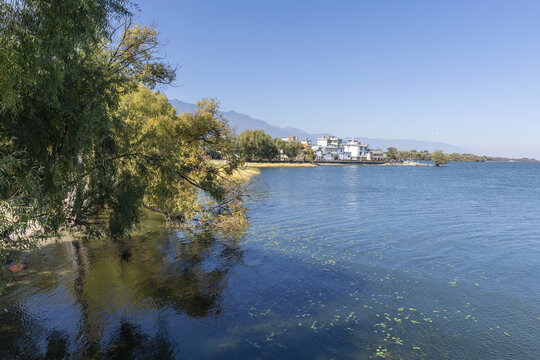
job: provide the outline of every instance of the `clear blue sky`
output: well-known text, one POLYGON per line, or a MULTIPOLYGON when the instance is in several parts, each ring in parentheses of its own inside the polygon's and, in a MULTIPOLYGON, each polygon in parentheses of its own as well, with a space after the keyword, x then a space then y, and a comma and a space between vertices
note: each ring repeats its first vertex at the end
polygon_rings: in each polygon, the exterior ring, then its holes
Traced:
POLYGON ((218 97, 223 110, 234 110, 279 126, 294 126, 310 132, 330 132, 340 136, 353 136, 440 141, 464 147, 478 154, 540 157, 540 1, 505 0, 475 1, 377 1, 187 0, 151 1, 139 1, 140 11, 137 22, 157 25, 166 46, 167 59, 181 66, 177 83, 182 86, 164 90, 169 97, 189 102, 205 97, 218 97))

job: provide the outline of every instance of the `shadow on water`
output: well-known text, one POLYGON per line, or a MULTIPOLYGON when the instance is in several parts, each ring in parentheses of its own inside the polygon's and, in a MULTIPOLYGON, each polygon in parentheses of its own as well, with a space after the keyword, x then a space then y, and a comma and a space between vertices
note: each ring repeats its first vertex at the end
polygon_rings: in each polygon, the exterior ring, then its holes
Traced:
POLYGON ((158 325, 159 328, 157 336, 150 336, 146 334, 140 325, 133 324, 128 321, 124 321, 113 331, 103 350, 96 348, 88 348, 81 358, 121 359, 174 359, 176 348, 168 339, 167 333, 163 331, 163 327, 158 325))
MULTIPOLYGON (((73 358, 123 359, 170 358, 281 358, 294 354, 297 358, 314 357, 324 358, 324 349, 314 349, 312 345, 323 337, 332 353, 342 353, 343 359, 365 347, 366 343, 350 342, 348 326, 338 324, 333 328, 317 328, 304 320, 306 326, 302 328, 291 327, 291 319, 296 326, 295 312, 300 311, 300 304, 315 305, 308 311, 313 315, 321 315, 328 311, 326 304, 339 303, 345 290, 339 285, 354 282, 361 288, 365 287, 360 280, 334 269, 324 269, 305 263, 277 258, 265 259, 265 254, 251 249, 251 260, 256 259, 256 266, 244 263, 245 253, 234 240, 218 238, 208 231, 186 236, 173 231, 165 231, 156 237, 135 237, 127 242, 87 241, 78 240, 48 245, 29 258, 29 273, 14 284, 0 302, 0 327, 0 358, 50 359, 73 358), (242 269, 231 284, 230 272, 242 263, 242 269), (227 312, 222 312, 224 292, 228 293, 227 312), (314 294, 320 295, 321 303, 311 303, 314 294), (252 314, 264 309, 264 314, 252 314)), ((369 331, 368 325, 359 323, 353 325, 362 332, 369 331)))
POLYGON ((169 251, 169 261, 164 261, 159 264, 155 264, 146 270, 155 272, 152 276, 148 276, 137 285, 137 291, 152 299, 157 308, 171 307, 179 313, 182 313, 194 318, 202 318, 219 315, 221 311, 219 298, 227 285, 226 276, 231 269, 242 261, 242 251, 234 242, 217 240, 210 232, 203 232, 178 243, 175 251, 169 251), (174 256, 174 260, 170 261, 170 256, 174 256))
POLYGON ((23 314, 19 313, 7 320, 12 327, 16 327, 20 330, 12 333, 11 337, 3 326, 1 333, 2 337, 2 346, 0 350, 3 359, 34 359, 38 360, 79 358, 106 359, 171 359, 175 357, 176 348, 168 339, 167 334, 160 328, 155 336, 146 335, 141 326, 125 321, 121 322, 112 332, 110 337, 101 348, 96 344, 86 347, 82 353, 77 350, 71 351, 72 336, 65 332, 41 327, 23 314))
POLYGON ((45 245, 37 254, 30 255, 27 272, 10 287, 8 294, 0 299, 0 358, 70 358, 74 357, 123 358, 173 358, 174 348, 168 341, 166 326, 159 319, 160 313, 172 310, 179 316, 197 319, 220 316, 220 295, 227 286, 227 273, 236 265, 242 262, 242 252, 234 240, 218 238, 208 230, 186 235, 170 230, 162 230, 157 237, 137 236, 128 241, 114 242, 103 240, 76 240, 45 245))

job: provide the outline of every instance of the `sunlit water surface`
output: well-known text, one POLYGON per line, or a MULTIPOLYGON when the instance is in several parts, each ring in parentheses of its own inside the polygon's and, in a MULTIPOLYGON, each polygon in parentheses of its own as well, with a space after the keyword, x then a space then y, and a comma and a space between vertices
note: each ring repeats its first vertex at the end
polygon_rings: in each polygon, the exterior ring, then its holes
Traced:
POLYGON ((232 240, 205 234, 187 237, 179 232, 165 229, 158 217, 146 220, 143 229, 129 241, 70 241, 49 245, 29 257, 27 269, 9 288, 7 295, 0 297, 0 359, 82 358, 237 359, 540 359, 540 164, 513 163, 453 164, 442 168, 426 167, 323 166, 316 168, 263 169, 246 201, 252 223, 243 239, 232 240))

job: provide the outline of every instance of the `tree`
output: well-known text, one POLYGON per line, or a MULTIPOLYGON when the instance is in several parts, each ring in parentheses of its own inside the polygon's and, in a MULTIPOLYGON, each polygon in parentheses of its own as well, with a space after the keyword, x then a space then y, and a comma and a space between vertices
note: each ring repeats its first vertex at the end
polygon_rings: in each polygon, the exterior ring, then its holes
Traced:
POLYGON ((308 161, 313 161, 315 158, 315 154, 311 146, 310 146, 303 150, 304 159, 308 161))
POLYGON ((290 160, 293 160, 299 155, 303 148, 301 144, 299 142, 293 141, 287 141, 289 142, 285 142, 284 151, 284 152, 290 160))
POLYGON ((394 147, 388 147, 387 150, 387 155, 389 160, 399 160, 399 154, 398 150, 394 147))
POLYGON ((435 166, 438 166, 442 164, 447 164, 448 162, 448 158, 441 150, 437 150, 432 154, 431 159, 434 163, 435 161, 435 166))
POLYGON ((290 160, 294 160, 300 153, 303 149, 302 145, 299 142, 295 141, 283 141, 282 139, 278 138, 274 138, 273 141, 277 148, 279 153, 281 153, 287 156, 290 160))
POLYGON ((260 130, 244 130, 238 137, 237 141, 240 152, 245 159, 249 161, 252 160, 272 160, 278 155, 279 151, 275 143, 270 135, 259 129, 260 130))
POLYGON ((285 154, 285 152, 286 142, 283 140, 279 138, 273 138, 273 140, 272 140, 277 150, 279 155, 281 156, 279 158, 281 161, 282 157, 281 155, 285 154))
POLYGON ((105 160, 114 156, 116 150, 111 128, 120 120, 112 116, 111 110, 116 108, 122 86, 130 80, 108 64, 108 54, 102 47, 109 34, 109 19, 131 15, 124 0, 88 1, 82 6, 79 0, 49 1, 20 0, 0 3, 0 114, 0 142, 2 146, 0 157, 6 171, 0 173, 0 183, 4 184, 0 200, 0 254, 0 262, 8 256, 16 258, 21 251, 32 247, 38 237, 56 233, 63 225, 79 223, 82 208, 104 209, 120 188, 110 182, 109 174, 115 170, 105 160), (86 192, 95 196, 85 198, 82 191, 89 183, 93 187, 86 192), (17 247, 5 245, 17 243, 17 247))
POLYGON ((133 20, 131 16, 125 16, 118 20, 118 24, 114 26, 111 32, 109 46, 108 45, 110 55, 108 62, 109 66, 113 67, 139 82, 151 88, 161 85, 169 85, 176 79, 176 68, 166 63, 162 62, 163 58, 158 54, 162 46, 158 39, 159 35, 156 29, 150 27, 133 24, 133 20), (121 30, 120 36, 116 39, 115 36, 121 30))
MULTIPOLYGON (((168 102, 164 95, 155 93, 140 84, 137 90, 125 95, 121 102, 120 115, 125 121, 116 134, 121 151, 117 157, 120 162, 118 177, 131 183, 131 188, 141 190, 128 193, 132 200, 124 200, 138 203, 147 208, 165 215, 169 222, 183 224, 186 220, 204 222, 212 221, 212 214, 234 213, 233 205, 237 207, 243 188, 227 177, 241 163, 236 154, 235 140, 229 127, 219 114, 217 102, 213 99, 204 99, 198 102, 196 112, 177 115, 174 109, 168 102), (211 154, 219 150, 225 165, 217 165, 211 161, 211 154)), ((116 212, 124 217, 127 212, 116 212)))
POLYGON ((227 179, 241 160, 236 156, 235 141, 226 123, 219 115, 215 100, 203 100, 194 114, 177 115, 164 96, 147 88, 174 81, 175 71, 157 56, 157 33, 150 28, 132 25, 127 0, 82 1, 78 0, 46 1, 21 0, 0 3, 0 264, 8 257, 16 258, 21 251, 33 248, 41 237, 59 234, 60 229, 82 230, 119 237, 125 235, 141 218, 141 205, 162 213, 171 223, 186 224, 194 220, 200 223, 211 223, 214 219, 229 215, 242 217, 241 186, 227 179), (218 152, 224 157, 225 164, 219 167, 210 162, 210 155, 218 152), (122 29, 119 40, 115 41, 118 29, 122 29), (112 24, 118 20, 124 28, 112 24))

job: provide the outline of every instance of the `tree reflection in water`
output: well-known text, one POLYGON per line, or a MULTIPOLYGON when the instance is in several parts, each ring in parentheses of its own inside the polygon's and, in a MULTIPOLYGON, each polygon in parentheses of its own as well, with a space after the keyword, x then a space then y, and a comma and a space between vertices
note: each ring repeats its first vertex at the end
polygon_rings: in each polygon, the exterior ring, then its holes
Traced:
POLYGON ((47 348, 45 358, 48 359, 61 359, 68 358, 69 352, 68 354, 69 337, 66 333, 54 330, 47 337, 47 348))
POLYGON ((176 351, 176 346, 170 343, 166 333, 159 332, 156 336, 152 337, 144 333, 141 326, 133 324, 129 322, 122 322, 114 332, 107 344, 105 350, 96 354, 87 353, 85 357, 89 356, 93 358, 99 354, 101 358, 108 359, 173 359, 176 351))
POLYGON ((156 276, 147 277, 147 282, 140 285, 139 290, 145 293, 156 302, 158 307, 172 306, 176 310, 196 318, 202 318, 212 315, 220 315, 220 297, 227 284, 226 275, 234 265, 240 263, 242 259, 242 251, 231 241, 223 241, 217 242, 215 237, 209 232, 204 232, 191 235, 189 239, 178 244, 176 255, 173 261, 164 262, 156 276))
MULTIPOLYGON (((209 231, 187 234, 167 230, 158 237, 134 237, 130 240, 121 242, 101 241, 75 241, 50 245, 41 251, 58 256, 58 247, 63 248, 62 269, 66 276, 55 276, 54 280, 40 281, 40 274, 48 272, 46 264, 28 264, 45 271, 28 274, 30 291, 21 291, 19 295, 14 294, 8 299, 0 299, 0 305, 5 305, 7 301, 18 304, 18 310, 0 315, 0 320, 5 326, 0 327, 0 354, 5 358, 95 358, 171 358, 176 350, 176 343, 167 334, 166 327, 160 319, 161 313, 173 309, 176 313, 198 319, 210 316, 220 316, 221 294, 227 286, 227 274, 236 265, 242 262, 242 252, 235 240, 219 238, 209 231), (48 303, 65 302, 65 296, 71 297, 72 318, 55 313, 62 311, 62 307, 49 306, 44 314, 37 304, 46 297, 48 303), (33 301, 33 297, 39 297, 40 301, 33 301), (78 332, 72 331, 75 323, 78 332)), ((33 261, 39 262, 42 258, 34 256, 33 261)))

